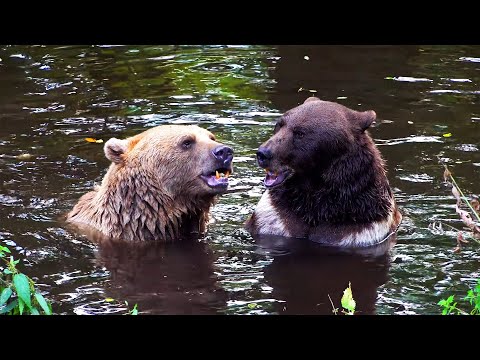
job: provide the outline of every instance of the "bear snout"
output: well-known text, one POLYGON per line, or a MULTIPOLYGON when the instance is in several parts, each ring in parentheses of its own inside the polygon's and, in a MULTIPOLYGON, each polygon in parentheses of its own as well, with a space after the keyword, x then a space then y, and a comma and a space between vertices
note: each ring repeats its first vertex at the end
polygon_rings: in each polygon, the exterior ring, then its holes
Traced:
POLYGON ((212 153, 216 160, 225 165, 226 165, 232 162, 233 158, 233 149, 225 145, 224 145, 216 147, 212 151, 212 153))
POLYGON ((273 156, 271 151, 268 148, 264 147, 259 147, 259 148, 256 154, 257 158, 258 165, 263 168, 267 168, 268 167, 273 156))

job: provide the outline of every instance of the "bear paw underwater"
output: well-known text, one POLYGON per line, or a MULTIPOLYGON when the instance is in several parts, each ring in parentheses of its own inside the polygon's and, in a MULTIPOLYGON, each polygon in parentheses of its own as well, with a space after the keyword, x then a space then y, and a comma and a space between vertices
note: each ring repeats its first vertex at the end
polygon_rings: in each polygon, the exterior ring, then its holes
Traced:
POLYGON ((272 137, 259 147, 257 154, 258 165, 267 171, 264 183, 267 188, 245 228, 253 235, 273 235, 305 238, 330 245, 346 247, 364 247, 377 244, 396 232, 402 218, 397 208, 386 174, 384 162, 372 139, 366 131, 376 119, 376 114, 373 110, 360 112, 333 102, 323 101, 315 97, 310 97, 302 104, 286 112, 277 122, 272 137))
POLYGON ((123 140, 113 138, 107 141, 104 147, 105 155, 112 163, 99 186, 82 196, 67 216, 67 221, 81 227, 90 227, 109 237, 132 241, 169 241, 205 232, 210 208, 218 195, 224 193, 228 186, 228 177, 232 170, 233 149, 217 142, 211 132, 194 125, 163 125, 152 128, 137 135, 123 140))

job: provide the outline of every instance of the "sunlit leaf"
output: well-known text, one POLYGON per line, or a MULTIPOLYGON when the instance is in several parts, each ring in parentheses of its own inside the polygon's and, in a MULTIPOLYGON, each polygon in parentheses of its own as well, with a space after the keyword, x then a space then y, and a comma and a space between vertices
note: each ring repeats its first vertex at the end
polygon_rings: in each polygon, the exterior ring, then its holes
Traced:
POLYGON ((31 308, 31 298, 29 282, 27 277, 23 274, 16 274, 13 278, 13 283, 15 287, 15 289, 20 299, 30 308, 31 308))
POLYGON ((255 303, 250 303, 246 306, 250 309, 255 309, 258 305, 255 303))
POLYGON ((131 315, 138 315, 137 304, 135 304, 135 305, 131 312, 131 315))
POLYGON ((103 143, 103 140, 101 139, 89 138, 85 138, 85 141, 92 143, 103 143))
POLYGON ((112 298, 105 298, 105 301, 108 302, 113 302, 116 301, 112 298))
POLYGON ((341 306, 350 312, 354 312, 355 311, 356 303, 354 299, 353 300, 353 296, 351 288, 351 283, 349 283, 349 287, 344 290, 343 295, 341 299, 341 306))
POLYGON ((447 133, 443 134, 443 137, 448 138, 452 136, 452 133, 447 133))
POLYGON ((395 78, 393 77, 388 76, 383 79, 392 80, 395 78))
POLYGON ((10 249, 6 247, 0 245, 0 251, 4 252, 11 253, 10 249))
POLYGON ((36 292, 35 295, 35 297, 38 303, 41 307, 46 315, 52 315, 51 310, 48 305, 47 302, 43 296, 38 292, 36 292))
POLYGON ((0 296, 0 306, 6 303, 12 294, 13 293, 11 289, 11 288, 8 287, 3 290, 0 296))
POLYGON ((4 274, 10 275, 8 274, 12 274, 12 272, 8 269, 4 269, 3 273, 4 271, 4 274))

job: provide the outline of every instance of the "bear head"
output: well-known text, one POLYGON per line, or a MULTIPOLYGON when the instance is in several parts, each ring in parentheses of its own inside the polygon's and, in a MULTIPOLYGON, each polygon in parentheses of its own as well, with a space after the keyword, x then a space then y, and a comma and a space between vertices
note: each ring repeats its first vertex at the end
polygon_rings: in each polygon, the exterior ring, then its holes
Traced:
POLYGON ((259 166, 265 169, 267 173, 264 183, 267 188, 276 187, 295 174, 301 176, 308 174, 309 179, 328 167, 335 159, 352 150, 371 138, 365 132, 376 119, 376 113, 372 110, 360 112, 348 108, 340 104, 321 100, 315 97, 308 97, 304 103, 284 113, 276 123, 273 136, 260 146, 257 153, 257 159, 259 166))
MULTIPOLYGON (((112 162, 111 171, 117 174, 116 179, 120 182, 127 182, 137 178, 148 179, 148 184, 160 190, 174 199, 180 194, 184 196, 212 196, 226 191, 228 184, 228 177, 232 171, 233 150, 229 147, 217 142, 214 135, 209 131, 194 125, 185 126, 171 125, 164 125, 150 129, 130 138, 124 139, 112 138, 105 143, 104 150, 106 157, 112 162)), ((107 181, 112 182, 111 177, 107 181)))

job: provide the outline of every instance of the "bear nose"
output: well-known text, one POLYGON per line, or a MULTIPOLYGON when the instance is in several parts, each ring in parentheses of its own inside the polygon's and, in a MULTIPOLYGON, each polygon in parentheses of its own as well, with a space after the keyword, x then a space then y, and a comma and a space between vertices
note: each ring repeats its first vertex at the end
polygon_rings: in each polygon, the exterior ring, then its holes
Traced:
POLYGON ((218 147, 217 147, 212 150, 212 153, 216 159, 221 161, 223 163, 227 163, 232 161, 233 157, 233 149, 227 146, 223 145, 218 147))
POLYGON ((259 166, 264 168, 268 167, 269 163, 273 156, 270 150, 264 147, 260 147, 257 152, 256 155, 257 155, 257 159, 259 166))

